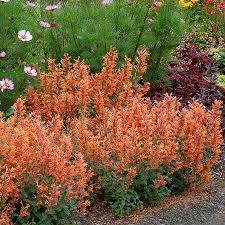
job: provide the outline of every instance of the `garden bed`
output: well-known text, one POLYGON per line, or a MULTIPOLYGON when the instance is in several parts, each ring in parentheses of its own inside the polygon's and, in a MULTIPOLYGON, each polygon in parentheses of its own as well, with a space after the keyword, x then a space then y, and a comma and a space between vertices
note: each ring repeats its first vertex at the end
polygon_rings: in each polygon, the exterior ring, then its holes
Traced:
POLYGON ((215 225, 213 224, 223 225, 225 222, 225 181, 224 177, 225 169, 218 174, 218 170, 215 175, 217 177, 207 185, 204 189, 195 192, 191 194, 174 197, 166 199, 162 205, 143 209, 134 213, 128 217, 122 218, 115 217, 111 212, 110 208, 103 204, 100 204, 94 207, 88 215, 84 217, 82 216, 78 216, 79 220, 82 225, 128 225, 167 225, 180 224, 184 225, 188 224, 199 225, 215 225), (218 179, 218 175, 223 178, 218 179))
POLYGON ((0 171, 0 225, 62 225, 93 224, 97 225, 132 224, 203 224, 213 219, 219 223, 224 223, 224 190, 225 153, 224 149, 225 131, 225 55, 224 34, 225 4, 224 0, 171 0, 167 1, 153 0, 66 0, 62 1, 42 0, 38 1, 0 0, 0 171))

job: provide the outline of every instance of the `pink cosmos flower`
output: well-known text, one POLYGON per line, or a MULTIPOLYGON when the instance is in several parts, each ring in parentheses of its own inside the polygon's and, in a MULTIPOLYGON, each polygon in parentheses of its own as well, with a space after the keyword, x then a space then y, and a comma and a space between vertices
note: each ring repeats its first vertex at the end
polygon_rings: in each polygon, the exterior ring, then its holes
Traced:
POLYGON ((26 0, 26 5, 32 8, 37 8, 38 7, 38 3, 37 2, 27 1, 26 0))
POLYGON ((59 9, 63 6, 59 3, 57 4, 52 4, 45 7, 45 10, 48 11, 53 11, 57 9, 59 9))
POLYGON ((5 58, 6 56, 6 52, 2 51, 0 51, 0 58, 5 58))
POLYGON ((105 5, 114 3, 113 2, 113 0, 102 0, 101 3, 101 4, 105 5))
POLYGON ((12 80, 6 78, 2 80, 3 84, 3 87, 6 87, 3 89, 7 89, 12 90, 14 89, 14 84, 12 80))
POLYGON ((5 84, 3 80, 0 80, 0 89, 3 93, 4 89, 6 89, 6 88, 5 84))
POLYGON ((153 3, 152 8, 153 6, 153 9, 157 10, 158 8, 159 7, 160 7, 162 3, 158 0, 154 0, 153 3))
POLYGON ((49 24, 49 23, 44 21, 40 21, 39 23, 41 27, 46 28, 51 28, 51 24, 49 24))
POLYGON ((157 7, 159 3, 159 1, 158 0, 154 0, 153 3, 154 6, 157 7))
POLYGON ((37 69, 35 69, 30 66, 24 66, 24 72, 28 75, 34 77, 38 75, 37 71, 35 70, 37 69))

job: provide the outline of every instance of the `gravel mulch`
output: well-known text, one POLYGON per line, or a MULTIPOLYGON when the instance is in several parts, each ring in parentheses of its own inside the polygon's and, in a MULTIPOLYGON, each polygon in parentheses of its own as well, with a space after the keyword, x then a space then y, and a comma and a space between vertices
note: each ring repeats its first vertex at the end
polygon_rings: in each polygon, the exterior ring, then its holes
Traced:
POLYGON ((81 219, 83 225, 225 225, 225 179, 219 179, 214 181, 204 189, 199 191, 187 194, 180 196, 171 197, 165 200, 163 204, 159 206, 152 208, 146 208, 142 210, 134 212, 133 214, 127 217, 123 218, 118 218, 112 215, 110 208, 102 204, 97 205, 89 214, 81 219))
POLYGON ((225 225, 225 188, 224 188, 203 201, 185 204, 181 204, 181 205, 170 208, 165 209, 153 216, 143 219, 136 223, 130 223, 130 225, 176 225, 225 225))

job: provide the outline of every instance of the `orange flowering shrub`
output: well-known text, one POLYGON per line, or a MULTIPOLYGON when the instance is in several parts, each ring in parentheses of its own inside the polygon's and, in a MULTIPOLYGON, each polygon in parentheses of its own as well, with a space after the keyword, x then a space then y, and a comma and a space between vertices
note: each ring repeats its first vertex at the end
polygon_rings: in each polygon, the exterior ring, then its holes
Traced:
POLYGON ((175 191, 174 187, 179 190, 183 191, 187 188, 191 189, 208 182, 210 171, 219 158, 222 139, 220 128, 220 102, 215 102, 211 111, 206 111, 200 103, 195 102, 189 105, 189 108, 180 109, 180 104, 177 99, 167 95, 163 101, 152 104, 145 100, 139 95, 135 95, 130 105, 116 109, 105 109, 101 119, 97 121, 87 116, 76 119, 70 124, 70 128, 72 135, 77 147, 83 154, 86 160, 90 162, 100 179, 103 191, 110 202, 114 202, 112 206, 115 213, 121 215, 141 205, 141 201, 158 201, 175 191))
MULTIPOLYGON (((60 65, 55 64, 54 60, 49 60, 49 73, 42 73, 40 77, 40 89, 36 91, 30 88, 27 93, 27 100, 28 110, 38 113, 45 119, 50 119, 56 115, 59 115, 65 118, 77 114, 84 109, 89 111, 89 114, 93 113, 101 116, 104 107, 111 108, 117 108, 132 101, 133 90, 131 80, 133 79, 132 74, 132 67, 131 60, 126 59, 122 69, 116 70, 116 63, 118 56, 114 50, 111 50, 104 58, 104 66, 101 72, 94 75, 90 73, 89 68, 85 63, 80 61, 78 58, 73 64, 67 54, 62 60, 60 65)), ((137 78, 140 79, 140 75, 144 73, 147 68, 145 61, 147 57, 147 52, 144 50, 140 50, 139 55, 139 59, 137 59, 137 70, 138 74, 137 78)))
MULTIPOLYGON (((105 57, 102 71, 94 75, 89 72, 88 66, 79 60, 72 63, 66 55, 60 65, 55 65, 54 61, 49 60, 49 73, 43 73, 40 77, 40 90, 28 89, 26 101, 26 110, 40 115, 47 123, 57 116, 64 121, 66 131, 72 136, 72 140, 77 152, 81 153, 88 164, 93 170, 95 175, 93 179, 107 200, 112 203, 112 208, 116 214, 121 215, 141 206, 143 201, 161 200, 166 196, 176 191, 174 187, 182 191, 187 188, 191 189, 208 181, 210 171, 219 158, 222 137, 220 131, 220 102, 215 102, 211 110, 207 111, 201 103, 193 102, 187 107, 182 109, 177 99, 167 95, 163 101, 151 103, 144 96, 149 87, 147 83, 141 87, 138 82, 146 70, 146 60, 148 55, 145 50, 140 50, 136 65, 132 65, 127 57, 121 69, 116 69, 117 53, 112 49, 105 57)), ((54 142, 58 147, 58 141, 54 142)), ((58 133, 57 129, 54 133, 58 133)))
MULTIPOLYGON (((217 101, 213 107, 212 111, 206 112, 201 104, 195 102, 190 104, 189 108, 180 109, 180 104, 174 97, 166 96, 162 102, 158 102, 151 104, 142 100, 140 96, 136 96, 133 100, 132 104, 124 108, 118 110, 114 109, 111 110, 105 109, 101 122, 94 123, 92 118, 84 116, 76 120, 71 123, 72 133, 79 150, 84 154, 85 158, 95 163, 99 163, 106 168, 113 168, 116 172, 121 174, 130 168, 138 170, 138 165, 144 162, 152 169, 159 169, 161 165, 166 165, 169 173, 173 173, 183 168, 190 170, 185 178, 187 182, 194 185, 200 183, 208 181, 208 174, 212 167, 217 161, 219 157, 222 139, 220 131, 220 105, 217 101)), ((128 180, 132 180, 136 173, 127 172, 128 180)))
POLYGON ((15 210, 19 217, 29 217, 30 207, 44 207, 48 211, 57 205, 59 199, 63 198, 65 202, 75 198, 78 206, 84 209, 88 202, 84 201, 88 194, 86 188, 92 173, 87 171, 87 166, 81 153, 74 154, 70 136, 62 134, 62 122, 58 119, 53 120, 48 126, 44 126, 40 119, 31 115, 27 117, 24 116, 25 109, 23 105, 23 101, 19 99, 15 107, 17 113, 6 121, 0 120, 0 211, 0 224, 10 224, 11 216, 15 210))

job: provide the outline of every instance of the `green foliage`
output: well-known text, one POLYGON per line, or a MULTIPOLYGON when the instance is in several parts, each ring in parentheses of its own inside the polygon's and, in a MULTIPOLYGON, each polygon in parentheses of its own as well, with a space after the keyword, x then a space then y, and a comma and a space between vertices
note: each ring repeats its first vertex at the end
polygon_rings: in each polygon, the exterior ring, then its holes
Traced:
POLYGON ((14 115, 14 109, 13 108, 9 108, 8 110, 4 112, 2 118, 5 120, 7 120, 10 116, 14 115))
POLYGON ((209 55, 212 56, 213 59, 219 63, 219 67, 221 70, 225 70, 225 48, 212 48, 211 50, 210 48, 209 55))
POLYGON ((53 30, 52 35, 61 39, 64 46, 61 45, 61 55, 56 53, 53 57, 60 57, 65 51, 74 58, 80 57, 85 59, 91 66, 92 71, 96 72, 100 70, 102 62, 102 57, 107 53, 111 46, 115 47, 120 54, 118 67, 122 64, 124 55, 126 55, 134 60, 139 47, 144 46, 150 51, 150 57, 149 61, 150 65, 149 70, 145 78, 148 81, 154 81, 165 76, 163 69, 163 61, 168 60, 171 50, 177 46, 182 36, 185 26, 181 22, 182 12, 177 5, 177 2, 172 0, 167 2, 155 10, 152 7, 152 1, 146 0, 135 2, 131 2, 124 0, 119 0, 111 4, 103 6, 99 4, 99 1, 92 1, 85 4, 79 3, 65 6, 64 11, 58 11, 53 15, 55 20, 63 27, 67 26, 67 32, 62 32, 58 29, 53 30))
POLYGON ((119 178, 114 176, 112 170, 103 170, 103 174, 101 175, 102 191, 105 197, 105 200, 110 203, 110 204, 115 215, 119 216, 123 216, 130 213, 133 210, 142 207, 142 203, 137 192, 131 187, 128 188, 127 180, 125 175, 121 175, 121 177, 119 178))
POLYGON ((128 189, 127 191, 123 190, 125 189, 121 187, 117 187, 111 197, 116 201, 110 203, 113 211, 115 215, 119 216, 123 216, 129 214, 132 210, 140 208, 142 208, 142 203, 139 198, 138 193, 132 189, 128 189))
MULTIPOLYGON (((203 4, 204 0, 199 0, 198 4, 195 4, 192 8, 186 9, 186 21, 189 25, 188 34, 194 42, 195 43, 202 48, 206 48, 206 49, 211 45, 215 47, 216 46, 222 42, 223 44, 224 40, 220 38, 224 36, 225 29, 224 22, 224 15, 217 10, 213 13, 209 13, 212 9, 211 10, 207 9, 207 5, 203 4)), ((216 8, 215 3, 216 5, 216 0, 214 3, 212 0, 211 4, 212 8, 216 8)))
POLYGON ((224 88, 225 88, 225 75, 218 74, 217 78, 216 82, 217 80, 218 85, 224 88))
POLYGON ((146 81, 154 82, 160 79, 165 78, 165 65, 168 60, 170 60, 170 52, 178 46, 179 42, 183 36, 183 31, 187 28, 187 24, 183 23, 184 16, 184 11, 180 10, 175 1, 171 0, 173 1, 168 1, 160 7, 158 9, 156 15, 152 15, 154 19, 150 24, 146 24, 146 29, 143 35, 142 41, 142 45, 146 46, 150 54, 148 65, 149 63, 148 72, 144 77, 146 81))
POLYGON ((218 64, 216 74, 216 81, 218 85, 224 88, 225 88, 225 48, 212 48, 211 50, 210 48, 209 54, 218 64))
POLYGON ((134 188, 139 195, 139 196, 142 201, 146 201, 152 205, 154 205, 160 203, 165 197, 170 195, 171 191, 165 186, 164 186, 157 188, 154 185, 154 180, 163 173, 161 172, 163 171, 157 171, 153 169, 151 169, 145 166, 144 166, 142 167, 141 167, 137 175, 134 180, 134 188))
POLYGON ((28 85, 33 83, 33 79, 29 78, 23 71, 23 68, 26 63, 32 64, 33 63, 37 63, 39 58, 39 52, 37 52, 37 47, 36 43, 37 37, 34 36, 34 39, 30 42, 21 42, 18 38, 18 31, 24 29, 31 31, 31 33, 36 30, 40 29, 36 23, 35 16, 31 10, 25 6, 22 1, 17 0, 4 3, 0 2, 0 51, 6 52, 6 58, 0 58, 0 80, 7 78, 12 79, 15 85, 13 91, 9 90, 5 90, 0 93, 0 111, 6 111, 16 100, 20 95, 24 94, 25 89, 28 85))
POLYGON ((37 190, 35 184, 35 183, 30 180, 27 184, 22 187, 21 186, 20 192, 23 200, 17 204, 14 206, 16 206, 16 210, 13 215, 11 220, 13 224, 22 225, 29 225, 33 224, 40 225, 78 225, 78 222, 74 221, 72 221, 71 214, 76 208, 76 202, 73 200, 68 201, 70 202, 65 201, 63 197, 63 191, 61 194, 61 198, 58 200, 57 205, 53 206, 50 210, 48 209, 43 205, 41 205, 37 204, 38 201, 36 197, 37 190), (24 217, 17 213, 20 212, 22 206, 26 206, 29 205, 28 211, 28 215, 24 217))
POLYGON ((36 80, 24 73, 23 69, 24 65, 30 65, 37 64, 42 70, 46 69, 48 58, 54 58, 58 61, 61 59, 64 53, 68 53, 72 58, 76 58, 80 57, 86 60, 91 66, 91 70, 95 72, 101 70, 102 58, 109 50, 111 46, 115 47, 120 53, 118 67, 122 64, 125 54, 134 61, 138 48, 143 46, 149 50, 150 54, 148 72, 145 77, 146 81, 154 82, 161 78, 165 78, 164 64, 170 57, 170 53, 178 44, 183 34, 185 26, 181 21, 184 12, 178 6, 176 0, 167 1, 155 10, 152 5, 153 0, 134 1, 124 0, 115 0, 113 4, 103 5, 98 0, 88 1, 63 1, 61 9, 48 12, 44 10, 48 3, 53 1, 40 1, 40 6, 36 8, 27 7, 25 1, 17 0, 6 3, 0 3, 0 33, 1 47, 0 51, 6 51, 7 57, 0 60, 0 79, 5 78, 11 78, 15 84, 15 90, 1 93, 0 98, 1 103, 0 110, 5 111, 14 103, 17 97, 23 94, 26 87, 30 84, 34 85, 36 80), (19 30, 26 30, 31 32, 33 39, 28 42, 21 42, 17 36, 19 30), (40 26, 39 21, 48 22, 52 28, 44 28, 40 26))
POLYGON ((143 203, 147 203, 154 206, 162 202, 164 198, 173 194, 178 194, 182 193, 187 190, 189 184, 186 183, 185 178, 189 171, 185 169, 181 169, 171 174, 166 167, 162 165, 160 169, 152 169, 143 163, 143 164, 138 166, 138 170, 136 175, 131 183, 129 183, 128 177, 126 172, 116 175, 112 169, 102 169, 100 174, 102 189, 103 196, 105 197, 106 202, 110 204, 114 213, 119 216, 124 216, 132 211, 143 207, 143 203), (156 187, 154 181, 161 176, 166 177, 166 184, 156 187))
POLYGON ((171 194, 180 194, 186 191, 187 191, 188 185, 185 180, 185 176, 188 172, 188 170, 181 169, 172 174, 169 184, 171 188, 171 194))
POLYGON ((207 14, 206 10, 204 9, 204 5, 200 3, 201 4, 195 4, 193 7, 185 9, 187 12, 187 18, 191 27, 199 27, 200 24, 202 31, 207 31, 207 29, 209 25, 210 21, 210 17, 207 14))

